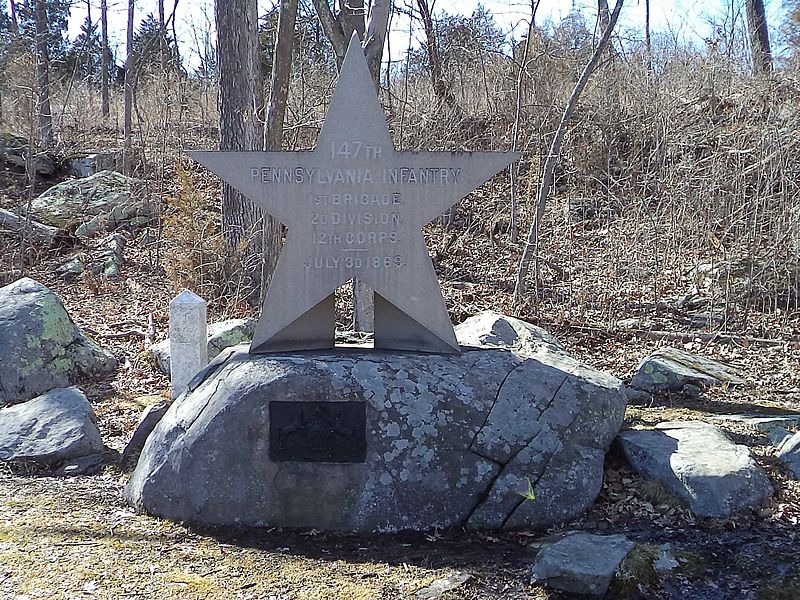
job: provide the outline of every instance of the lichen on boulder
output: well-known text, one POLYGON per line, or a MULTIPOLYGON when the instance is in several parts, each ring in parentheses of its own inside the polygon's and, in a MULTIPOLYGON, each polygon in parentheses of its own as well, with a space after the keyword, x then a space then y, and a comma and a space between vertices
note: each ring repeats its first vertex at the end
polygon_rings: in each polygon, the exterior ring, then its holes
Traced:
POLYGON ((249 355, 243 345, 225 350, 190 383, 188 392, 177 398, 148 438, 125 495, 134 505, 152 514, 173 519, 213 524, 264 525, 369 532, 465 527, 473 529, 545 528, 575 517, 592 505, 602 485, 604 454, 622 423, 626 403, 621 382, 570 357, 554 343, 526 346, 533 355, 526 354, 515 332, 522 322, 495 315, 475 323, 465 323, 458 331, 486 332, 493 345, 465 348, 461 356, 403 352, 374 352, 353 348, 313 352, 249 355), (337 458, 338 452, 350 453, 357 435, 364 439, 361 458, 337 458), (363 412, 361 425, 345 418, 345 408, 363 412), (282 456, 288 445, 303 455, 282 456))
POLYGON ((86 336, 72 321, 58 296, 41 284, 29 278, 22 278, 0 289, 0 330, 4 331, 0 339, 0 406, 26 400, 53 388, 70 386, 88 377, 105 375, 113 371, 116 366, 115 358, 86 336))
POLYGON ((118 227, 124 225, 129 228, 139 227, 149 222, 156 212, 155 203, 148 197, 140 192, 142 182, 114 171, 101 171, 89 177, 65 181, 52 187, 33 200, 31 204, 31 212, 36 218, 49 225, 70 231, 80 238, 90 237, 102 231, 112 231, 118 227))

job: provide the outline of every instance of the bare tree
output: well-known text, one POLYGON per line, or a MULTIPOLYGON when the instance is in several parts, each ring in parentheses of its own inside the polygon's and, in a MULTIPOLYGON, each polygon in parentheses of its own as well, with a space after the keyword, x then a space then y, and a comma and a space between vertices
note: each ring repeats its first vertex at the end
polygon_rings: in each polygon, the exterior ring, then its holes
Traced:
POLYGON ((134 44, 134 16, 135 0, 128 0, 127 27, 125 75, 124 80, 124 134, 123 157, 123 169, 126 174, 130 174, 132 167, 132 124, 133 90, 135 73, 134 44))
POLYGON ((294 36, 294 30, 298 7, 298 0, 281 0, 279 8, 278 27, 276 36, 274 56, 272 64, 270 95, 267 112, 265 135, 265 150, 280 150, 282 145, 283 127, 287 103, 291 70, 294 36))
POLYGON ((650 22, 650 0, 644 0, 645 10, 645 42, 647 57, 647 63, 648 73, 652 73, 653 69, 652 60, 652 48, 650 22))
MULTIPOLYGON (((515 116, 512 132, 512 151, 518 151, 519 131, 523 101, 524 77, 529 65, 529 53, 535 25, 536 14, 541 0, 531 0, 530 5, 531 15, 524 44, 523 53, 517 74, 516 89, 515 116)), ((519 160, 509 165, 511 205, 511 216, 509 225, 511 242, 517 244, 518 230, 517 178, 519 166, 519 160)))
POLYGON ((438 47, 438 42, 432 15, 432 9, 427 0, 416 0, 419 16, 422 23, 425 36, 425 49, 428 59, 434 93, 439 101, 444 103, 451 109, 460 113, 461 109, 456 100, 444 75, 438 47))
POLYGON ((52 145, 52 115, 50 97, 50 86, 49 73, 50 69, 47 42, 48 25, 45 0, 35 0, 35 34, 37 86, 39 130, 39 144, 42 149, 49 149, 52 145))
POLYGON ((14 33, 17 34, 19 33, 19 28, 17 12, 16 0, 9 0, 11 21, 12 28, 14 33))
POLYGON ((610 22, 610 12, 607 0, 598 0, 598 19, 601 27, 601 31, 605 31, 607 29, 610 22))
POLYGON ((101 0, 100 8, 101 12, 101 93, 102 115, 107 118, 110 113, 109 90, 109 59, 107 11, 107 0, 101 0))
POLYGON ((370 8, 368 20, 366 24, 366 32, 364 38, 362 38, 362 44, 371 75, 376 84, 376 88, 379 87, 380 68, 383 54, 383 49, 387 34, 389 18, 392 8, 392 0, 373 0, 370 8))
MULTIPOLYGON (((583 70, 569 98, 550 148, 544 167, 537 199, 536 211, 533 222, 528 232, 518 269, 515 287, 514 297, 516 302, 520 302, 526 290, 526 281, 530 265, 535 257, 538 263, 539 251, 539 233, 547 201, 553 185, 555 168, 569 123, 570 119, 576 108, 582 92, 599 62, 602 55, 610 44, 611 36, 618 19, 624 0, 617 0, 615 7, 610 17, 609 22, 591 58, 583 70)), ((537 268, 536 279, 538 284, 539 275, 537 268)))
POLYGON ((763 0, 745 0, 747 24, 754 72, 759 73, 767 74, 771 73, 773 68, 772 57, 767 23, 764 2, 763 0))
MULTIPOLYGON (((217 69, 219 92, 220 130, 220 150, 257 151, 263 149, 264 136, 262 120, 264 108, 263 87, 258 46, 257 0, 215 0, 215 12, 217 31, 217 69)), ((275 264, 278 248, 273 243, 277 236, 275 232, 278 225, 255 205, 234 189, 222 183, 222 228, 234 259, 238 259, 241 265, 241 287, 252 304, 260 301, 269 278, 270 268, 275 264)), ((235 260, 228 265, 230 271, 235 267, 235 260)))

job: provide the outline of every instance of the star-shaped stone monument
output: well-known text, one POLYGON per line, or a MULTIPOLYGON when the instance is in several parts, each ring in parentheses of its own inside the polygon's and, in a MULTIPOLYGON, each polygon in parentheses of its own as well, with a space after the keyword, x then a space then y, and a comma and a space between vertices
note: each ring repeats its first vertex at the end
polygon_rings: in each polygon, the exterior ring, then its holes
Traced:
POLYGON ((396 152, 358 38, 353 34, 322 129, 314 151, 236 152, 190 152, 191 156, 289 228, 287 237, 273 275, 250 349, 251 353, 330 348, 334 346, 335 323, 334 294, 337 288, 355 276, 374 290, 374 348, 449 353, 460 352, 423 236, 421 228, 520 156, 515 153, 477 152, 396 152))

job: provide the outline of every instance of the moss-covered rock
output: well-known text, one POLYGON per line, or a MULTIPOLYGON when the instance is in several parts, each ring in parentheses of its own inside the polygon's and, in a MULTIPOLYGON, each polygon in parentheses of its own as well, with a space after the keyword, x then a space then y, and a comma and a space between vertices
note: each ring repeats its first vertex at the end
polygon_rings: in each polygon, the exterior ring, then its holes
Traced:
POLYGON ((47 224, 74 232, 79 237, 91 237, 99 232, 113 230, 122 225, 127 225, 132 228, 146 224, 155 213, 155 206, 149 199, 138 193, 139 181, 114 171, 102 171, 89 177, 66 181, 52 187, 31 202, 31 212, 38 219, 47 224))
POLYGON ((671 347, 666 347, 658 350, 643 361, 638 368, 630 384, 632 388, 656 393, 665 392, 681 392, 685 386, 698 386, 702 388, 723 384, 732 385, 742 385, 746 382, 729 366, 711 359, 699 356, 671 347))
POLYGON ((84 378, 110 373, 116 366, 115 358, 82 333, 69 317, 60 299, 46 287, 29 278, 23 278, 0 289, 0 329, 4 333, 0 338, 0 405, 26 400, 53 388, 69 386, 84 378))

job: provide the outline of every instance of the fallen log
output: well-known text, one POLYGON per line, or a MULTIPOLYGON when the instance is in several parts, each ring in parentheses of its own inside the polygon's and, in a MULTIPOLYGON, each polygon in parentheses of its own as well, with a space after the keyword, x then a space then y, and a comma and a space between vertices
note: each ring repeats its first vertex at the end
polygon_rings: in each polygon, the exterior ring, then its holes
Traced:
POLYGON ((33 240, 48 247, 52 247, 64 241, 69 238, 67 233, 58 228, 46 225, 25 217, 6 210, 0 209, 0 229, 5 229, 16 233, 24 228, 28 238, 33 240))

